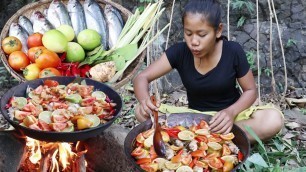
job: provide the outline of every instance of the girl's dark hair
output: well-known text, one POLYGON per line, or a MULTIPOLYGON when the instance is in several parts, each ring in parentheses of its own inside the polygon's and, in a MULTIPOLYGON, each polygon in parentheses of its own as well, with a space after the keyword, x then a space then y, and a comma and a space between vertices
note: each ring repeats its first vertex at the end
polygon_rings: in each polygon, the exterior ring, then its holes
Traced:
POLYGON ((194 14, 198 13, 203 15, 204 19, 208 22, 217 30, 218 27, 221 22, 221 8, 220 3, 216 0, 190 0, 185 6, 182 19, 184 25, 184 18, 186 17, 187 13, 191 13, 194 14))

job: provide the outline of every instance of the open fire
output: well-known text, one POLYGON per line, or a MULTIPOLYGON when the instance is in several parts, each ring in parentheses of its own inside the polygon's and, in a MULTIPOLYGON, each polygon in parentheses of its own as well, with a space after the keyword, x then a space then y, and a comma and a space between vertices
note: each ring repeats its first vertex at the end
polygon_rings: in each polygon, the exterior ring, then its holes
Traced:
POLYGON ((26 143, 25 152, 21 161, 21 163, 18 171, 21 172, 28 172, 26 171, 35 172, 85 172, 86 170, 87 163, 85 159, 85 154, 87 151, 84 146, 81 145, 81 142, 74 143, 58 142, 50 142, 40 141, 33 139, 29 137, 26 137, 26 143))

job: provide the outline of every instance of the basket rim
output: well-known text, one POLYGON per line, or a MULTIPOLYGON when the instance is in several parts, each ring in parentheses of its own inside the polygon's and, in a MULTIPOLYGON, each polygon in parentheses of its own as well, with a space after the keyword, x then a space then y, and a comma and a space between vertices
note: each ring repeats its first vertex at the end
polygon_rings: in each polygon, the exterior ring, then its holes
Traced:
MULTIPOLYGON (((18 20, 19 15, 23 15, 24 11, 31 9, 34 9, 44 5, 48 5, 53 1, 51 0, 41 0, 41 1, 29 3, 21 8, 13 15, 7 21, 2 29, 0 36, 0 40, 3 40, 4 38, 8 36, 11 23, 18 20)), ((111 85, 113 88, 117 89, 124 85, 131 80, 140 67, 142 62, 143 62, 146 54, 146 50, 145 50, 136 58, 139 58, 138 63, 134 69, 123 79, 111 85)), ((4 66, 11 75, 16 79, 21 82, 25 82, 26 80, 22 75, 14 70, 9 66, 8 59, 1 47, 0 49, 0 57, 2 62, 4 66)), ((115 7, 123 14, 128 18, 128 17, 132 15, 132 13, 127 9, 120 4, 116 3, 111 0, 95 0, 100 4, 109 4, 115 7)), ((1 41, 0 41, 0 45, 2 44, 1 41)), ((69 0, 64 0, 67 1, 69 0)))

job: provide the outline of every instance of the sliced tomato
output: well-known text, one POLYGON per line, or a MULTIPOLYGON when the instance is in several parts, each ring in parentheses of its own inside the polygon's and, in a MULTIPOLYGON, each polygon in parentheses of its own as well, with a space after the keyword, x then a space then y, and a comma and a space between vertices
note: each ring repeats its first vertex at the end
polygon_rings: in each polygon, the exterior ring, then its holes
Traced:
POLYGON ((151 158, 140 158, 142 159, 138 159, 136 162, 136 164, 146 164, 151 163, 151 158))
POLYGON ((64 130, 67 126, 67 123, 51 123, 50 125, 51 129, 53 129, 55 131, 60 131, 64 130))
POLYGON ((51 129, 49 125, 50 124, 48 124, 42 120, 38 120, 38 126, 44 131, 51 131, 51 129))
POLYGON ((148 130, 144 132, 143 131, 143 135, 146 139, 147 138, 154 133, 154 129, 150 129, 148 130))
POLYGON ((59 85, 59 83, 57 81, 48 79, 44 81, 44 85, 48 86, 49 87, 55 87, 59 85))
POLYGON ((150 148, 149 152, 150 156, 150 157, 152 160, 158 157, 157 152, 156 154, 153 144, 150 148))
POLYGON ((208 145, 204 142, 200 142, 199 144, 199 148, 197 149, 202 150, 204 151, 208 149, 208 145))
POLYGON ((225 144, 223 144, 222 149, 222 156, 229 155, 231 154, 231 151, 229 147, 225 144))
POLYGON ((145 152, 145 151, 142 147, 138 147, 136 148, 132 151, 131 155, 135 157, 143 155, 145 152))
POLYGON ((28 127, 31 129, 38 130, 42 130, 38 125, 37 123, 33 124, 28 127))
POLYGON ((95 103, 96 99, 95 97, 88 97, 84 99, 82 99, 81 104, 81 106, 91 106, 95 103))
POLYGON ((198 161, 195 163, 195 167, 196 166, 203 168, 208 168, 208 164, 206 162, 202 161, 198 161))
POLYGON ((139 143, 143 143, 145 139, 142 133, 139 133, 136 138, 136 141, 139 143))
POLYGON ((94 88, 94 86, 80 85, 77 87, 78 92, 82 97, 86 97, 90 95, 94 88))
POLYGON ((192 156, 189 154, 184 154, 183 156, 182 154, 181 160, 182 164, 187 165, 189 165, 192 161, 192 156))
POLYGON ((208 141, 207 137, 203 135, 198 135, 194 138, 199 142, 203 142, 207 143, 208 141))
POLYGON ((22 111, 16 110, 15 109, 14 116, 17 120, 21 121, 27 116, 32 114, 29 112, 22 111))
POLYGON ((218 158, 212 158, 214 159, 210 159, 208 163, 209 167, 211 167, 213 169, 220 169, 224 166, 223 165, 220 159, 218 158))
POLYGON ((144 170, 148 172, 156 172, 158 169, 158 164, 156 163, 152 163, 150 164, 141 164, 140 167, 144 170))
POLYGON ((244 156, 242 152, 240 151, 238 151, 238 156, 237 157, 240 163, 244 158, 244 156))
POLYGON ((202 119, 198 125, 199 128, 204 129, 208 129, 209 127, 208 123, 205 121, 203 120, 202 119))
POLYGON ((206 152, 202 150, 197 150, 191 153, 192 158, 193 157, 205 157, 206 156, 206 152))
POLYGON ((220 138, 222 138, 224 140, 228 141, 233 139, 235 137, 233 133, 231 132, 227 134, 224 135, 222 134, 221 133, 220 138))
POLYGON ((174 138, 178 138, 178 134, 181 130, 177 128, 165 128, 164 130, 167 132, 170 137, 174 138))

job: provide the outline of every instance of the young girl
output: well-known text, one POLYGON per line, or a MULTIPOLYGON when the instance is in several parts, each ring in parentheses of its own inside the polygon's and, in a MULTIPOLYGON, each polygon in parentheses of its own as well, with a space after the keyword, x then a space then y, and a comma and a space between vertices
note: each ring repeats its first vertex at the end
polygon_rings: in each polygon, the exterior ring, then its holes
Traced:
MULTIPOLYGON (((183 20, 185 42, 178 43, 172 46, 163 53, 160 58, 139 74, 133 81, 135 94, 140 104, 136 108, 136 119, 142 122, 147 119, 152 110, 158 110, 159 104, 155 107, 151 102, 148 90, 149 82, 158 78, 168 73, 173 69, 177 69, 184 85, 187 91, 187 96, 189 104, 189 108, 206 113, 213 111, 214 115, 209 123, 210 127, 213 132, 226 134, 230 132, 234 123, 238 125, 241 129, 245 130, 245 126, 249 126, 253 129, 260 139, 265 140, 271 138, 280 131, 283 125, 283 116, 281 112, 270 105, 253 107, 251 105, 255 102, 257 94, 253 75, 247 60, 245 53, 239 44, 228 40, 222 36, 221 9, 220 4, 215 0, 190 0, 185 7, 182 20, 183 20), (237 80, 243 91, 242 95, 237 88, 236 83, 237 80)), ((246 132, 249 139, 254 143, 254 139, 246 132)))

